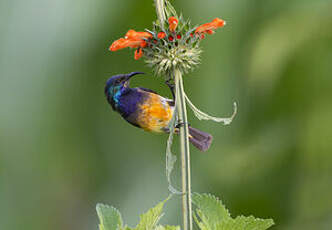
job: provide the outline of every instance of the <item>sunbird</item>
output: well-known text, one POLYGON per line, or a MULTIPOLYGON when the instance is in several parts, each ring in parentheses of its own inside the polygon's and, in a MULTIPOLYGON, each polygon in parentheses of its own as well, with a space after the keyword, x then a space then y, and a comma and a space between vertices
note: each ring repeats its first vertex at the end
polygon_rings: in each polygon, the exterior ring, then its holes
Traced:
MULTIPOLYGON (((107 80, 104 91, 108 102, 114 111, 118 112, 127 122, 146 131, 158 133, 169 133, 169 124, 173 115, 175 107, 175 101, 167 98, 161 96, 153 90, 140 87, 130 88, 129 84, 132 77, 138 74, 145 74, 141 72, 134 72, 127 74, 121 74, 113 76, 107 80)), ((192 144, 201 151, 206 151, 210 147, 213 137, 209 134, 192 127, 189 124, 189 139, 192 144)), ((175 133, 179 133, 179 126, 184 124, 176 124, 175 133)), ((174 97, 173 86, 168 84, 174 97)))

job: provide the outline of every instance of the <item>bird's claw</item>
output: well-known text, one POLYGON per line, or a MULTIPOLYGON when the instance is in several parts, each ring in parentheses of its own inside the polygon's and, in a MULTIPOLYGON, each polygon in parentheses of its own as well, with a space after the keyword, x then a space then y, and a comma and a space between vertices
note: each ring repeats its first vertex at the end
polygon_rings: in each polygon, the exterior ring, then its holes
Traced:
POLYGON ((174 100, 175 98, 175 91, 174 93, 175 84, 170 81, 172 80, 168 80, 165 82, 168 87, 170 88, 173 98, 174 100))
POLYGON ((190 124, 188 124, 190 123, 180 122, 176 124, 175 127, 178 128, 184 127, 186 125, 190 126, 190 124))

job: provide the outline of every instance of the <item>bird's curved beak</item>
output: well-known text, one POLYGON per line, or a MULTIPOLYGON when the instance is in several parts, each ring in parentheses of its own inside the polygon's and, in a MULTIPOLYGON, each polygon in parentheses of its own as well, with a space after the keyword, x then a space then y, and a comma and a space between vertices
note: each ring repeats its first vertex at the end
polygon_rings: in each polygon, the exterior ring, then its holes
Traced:
POLYGON ((134 72, 127 74, 127 78, 128 80, 132 77, 138 74, 146 74, 143 72, 134 72))
POLYGON ((129 81, 131 78, 132 77, 138 74, 146 74, 143 72, 133 72, 126 75, 125 83, 125 86, 128 86, 129 85, 129 81))

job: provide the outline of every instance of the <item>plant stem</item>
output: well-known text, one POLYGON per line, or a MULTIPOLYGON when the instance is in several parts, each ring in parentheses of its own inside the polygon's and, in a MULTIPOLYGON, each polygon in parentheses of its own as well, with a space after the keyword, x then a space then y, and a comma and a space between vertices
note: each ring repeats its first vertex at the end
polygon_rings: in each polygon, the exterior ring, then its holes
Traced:
POLYGON ((191 190, 191 183, 190 160, 189 133, 187 116, 185 96, 182 77, 182 73, 177 69, 174 70, 175 85, 176 89, 177 111, 178 123, 181 124, 179 130, 181 150, 181 163, 182 185, 182 193, 183 191, 182 200, 183 224, 183 230, 192 230, 193 225, 192 222, 192 213, 191 190))
POLYGON ((160 26, 161 26, 163 30, 164 28, 164 21, 166 20, 165 11, 164 6, 165 8, 165 4, 164 0, 154 0, 155 2, 157 16, 159 20, 160 24, 160 26))
MULTIPOLYGON (((176 99, 177 113, 178 123, 181 124, 179 130, 181 150, 181 163, 182 185, 182 203, 183 225, 183 230, 192 230, 193 226, 192 215, 191 188, 190 156, 189 139, 189 133, 187 116, 185 96, 181 71, 175 68, 173 74, 174 77, 176 93, 176 99)), ((157 16, 159 20, 160 24, 163 29, 164 23, 166 19, 165 12, 165 0, 154 0, 155 2, 157 16)))

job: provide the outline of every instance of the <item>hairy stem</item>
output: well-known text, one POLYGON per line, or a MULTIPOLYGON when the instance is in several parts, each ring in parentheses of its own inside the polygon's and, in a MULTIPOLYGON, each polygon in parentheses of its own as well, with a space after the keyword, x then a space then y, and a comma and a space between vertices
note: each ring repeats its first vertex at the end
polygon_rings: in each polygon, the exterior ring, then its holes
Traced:
POLYGON ((164 23, 166 19, 165 12, 165 8, 164 10, 165 4, 164 0, 154 0, 155 2, 157 16, 158 18, 162 29, 164 29, 164 23))
POLYGON ((178 122, 180 125, 179 129, 181 152, 181 163, 182 185, 182 193, 183 191, 182 200, 183 222, 183 230, 192 230, 192 214, 191 191, 191 183, 190 160, 189 133, 187 116, 185 95, 183 86, 182 73, 177 69, 175 69, 174 72, 175 83, 177 104, 177 112, 178 122))

